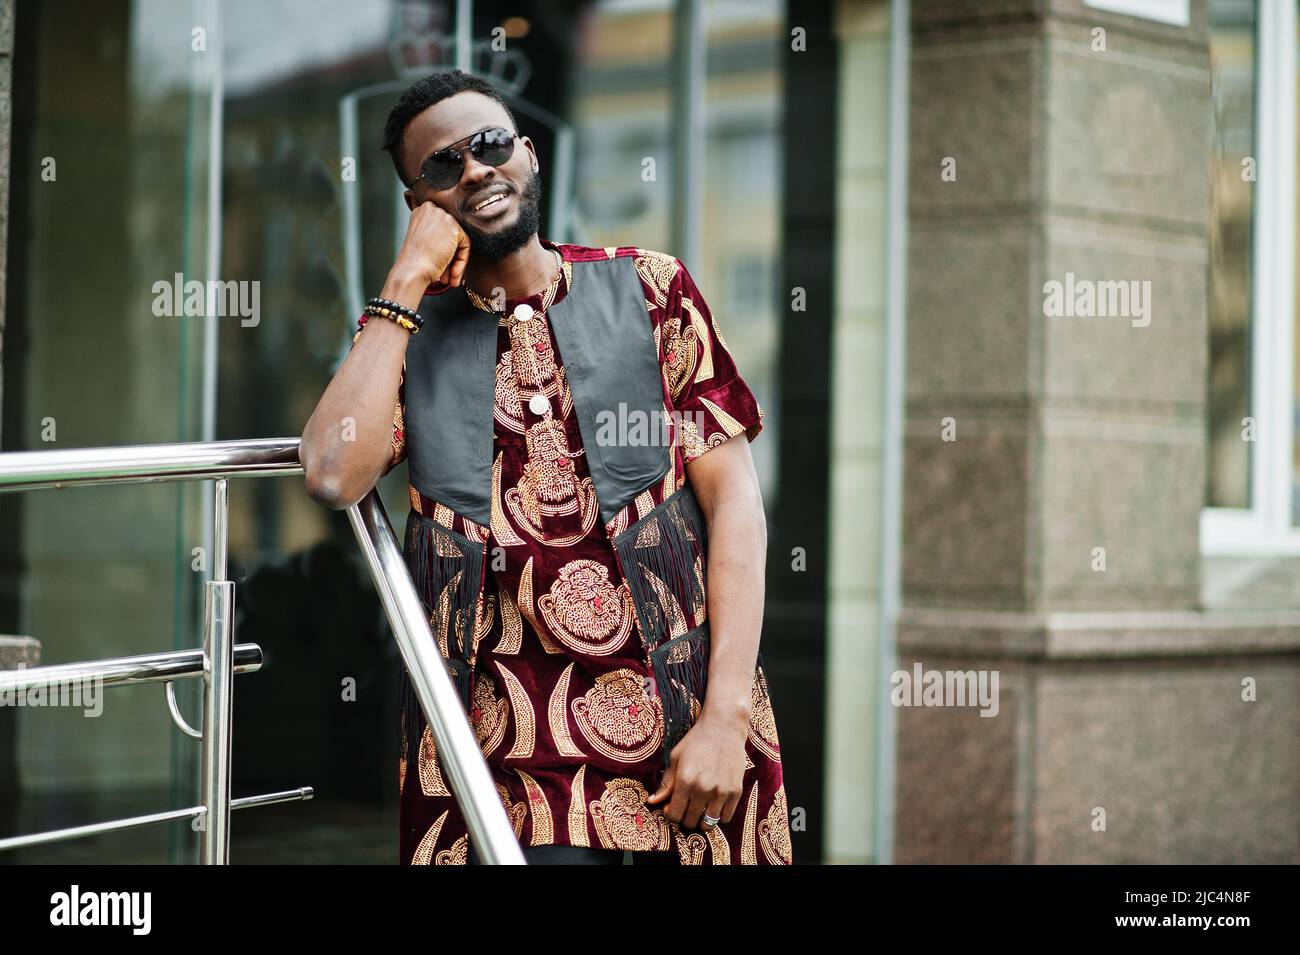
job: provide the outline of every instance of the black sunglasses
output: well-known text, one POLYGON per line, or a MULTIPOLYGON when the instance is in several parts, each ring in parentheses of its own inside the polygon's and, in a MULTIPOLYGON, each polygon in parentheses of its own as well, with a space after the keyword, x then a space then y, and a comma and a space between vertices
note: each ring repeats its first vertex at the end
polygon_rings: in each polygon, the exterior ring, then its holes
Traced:
POLYGON ((469 149, 475 160, 490 166, 499 167, 510 159, 514 151, 516 135, 503 128, 497 127, 481 131, 429 155, 421 164, 420 175, 411 181, 411 186, 425 179, 433 190, 440 191, 453 187, 460 181, 463 173, 463 150, 469 149))

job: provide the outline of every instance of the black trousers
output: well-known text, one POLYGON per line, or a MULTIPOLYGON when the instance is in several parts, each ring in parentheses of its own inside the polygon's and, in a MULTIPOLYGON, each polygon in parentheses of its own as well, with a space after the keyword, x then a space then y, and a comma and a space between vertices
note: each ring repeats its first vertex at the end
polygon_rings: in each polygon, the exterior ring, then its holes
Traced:
MULTIPOLYGON (((674 866, 680 864, 677 852, 672 850, 664 851, 625 852, 621 850, 554 845, 522 847, 526 862, 531 865, 546 864, 569 865, 665 865, 674 866), (625 861, 625 855, 630 856, 630 861, 625 861)), ((482 864, 471 844, 468 854, 468 864, 482 864)))

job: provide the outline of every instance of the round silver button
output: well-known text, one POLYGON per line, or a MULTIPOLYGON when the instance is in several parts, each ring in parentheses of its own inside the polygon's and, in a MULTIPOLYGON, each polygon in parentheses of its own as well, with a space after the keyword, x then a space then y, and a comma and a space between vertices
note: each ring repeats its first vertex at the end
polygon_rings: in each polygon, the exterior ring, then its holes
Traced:
POLYGON ((536 415, 541 416, 550 411, 551 407, 550 400, 543 394, 539 393, 533 395, 529 400, 529 408, 536 415))
POLYGON ((534 310, 528 303, 521 303, 514 308, 513 315, 514 319, 518 321, 527 321, 533 316, 534 310))

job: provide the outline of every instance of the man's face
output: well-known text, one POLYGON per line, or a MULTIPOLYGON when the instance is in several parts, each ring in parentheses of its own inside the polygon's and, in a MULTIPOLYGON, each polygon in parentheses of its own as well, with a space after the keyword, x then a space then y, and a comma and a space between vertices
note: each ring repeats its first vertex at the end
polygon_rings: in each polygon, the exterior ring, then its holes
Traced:
MULTIPOLYGON (((406 202, 411 207, 428 200, 456 218, 470 239, 472 254, 497 261, 517 250, 537 234, 540 217, 540 177, 532 171, 536 156, 531 140, 519 136, 510 160, 496 168, 480 162, 467 150, 462 153, 464 165, 460 181, 447 189, 435 190, 423 179, 406 192, 406 202), (486 199, 499 192, 503 198, 476 212, 476 208, 486 199)), ((513 125, 503 108, 491 98, 475 92, 463 92, 450 97, 425 109, 410 122, 405 131, 403 163, 408 181, 419 175, 420 166, 428 155, 492 126, 513 130, 513 125)))

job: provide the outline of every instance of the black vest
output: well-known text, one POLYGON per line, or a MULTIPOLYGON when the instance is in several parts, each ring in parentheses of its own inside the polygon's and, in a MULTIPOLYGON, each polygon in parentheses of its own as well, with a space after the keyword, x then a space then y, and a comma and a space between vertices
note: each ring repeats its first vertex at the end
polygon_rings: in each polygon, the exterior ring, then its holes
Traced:
MULTIPOLYGON (((631 256, 572 264, 572 288, 546 312, 567 380, 603 522, 607 525, 625 506, 666 477, 673 464, 673 449, 659 440, 610 442, 601 422, 643 414, 642 421, 661 421, 666 409, 663 380, 643 290, 631 256)), ((404 428, 410 483, 427 497, 487 529, 491 521, 497 316, 475 308, 461 287, 423 298, 419 310, 425 326, 409 341, 406 359, 404 428)), ((663 763, 698 716, 706 688, 709 653, 708 622, 687 631, 679 606, 696 619, 704 617, 707 551, 705 522, 689 482, 613 539, 617 561, 634 599, 637 627, 664 711, 663 763)), ((404 555, 467 712, 472 698, 478 612, 488 569, 488 540, 473 540, 413 509, 407 523, 404 555)), ((425 721, 403 670, 402 756, 414 755, 425 721)))

